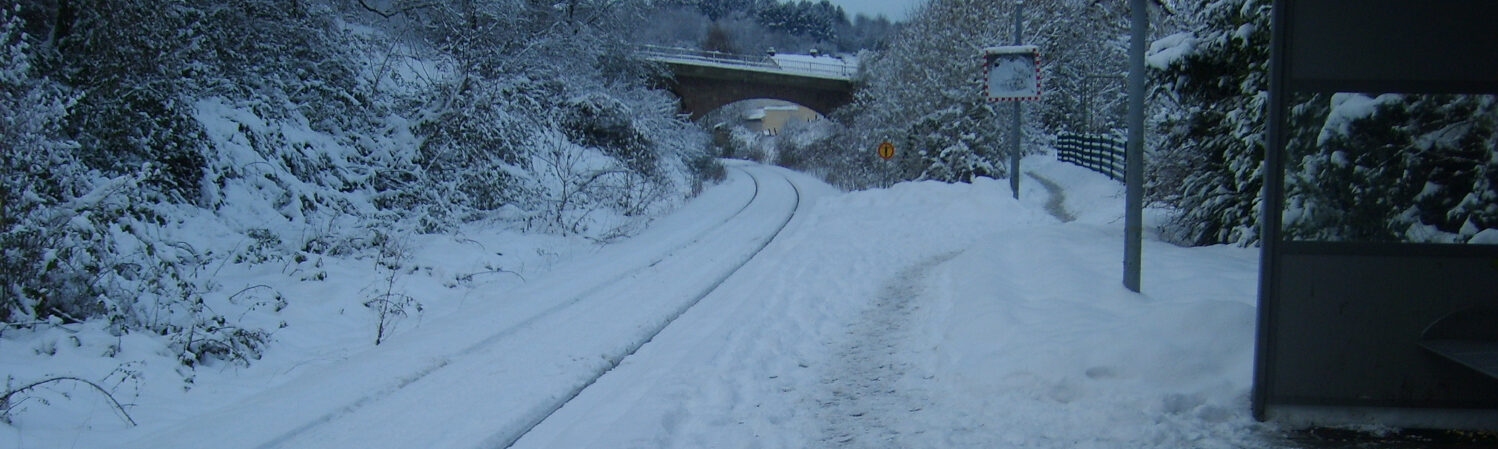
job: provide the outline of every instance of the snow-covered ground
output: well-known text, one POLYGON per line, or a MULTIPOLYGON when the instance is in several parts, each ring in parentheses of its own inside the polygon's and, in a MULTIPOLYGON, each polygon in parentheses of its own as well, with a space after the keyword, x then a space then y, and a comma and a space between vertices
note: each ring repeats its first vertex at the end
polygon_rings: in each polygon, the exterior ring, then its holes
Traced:
MULTIPOLYGON (((1051 191, 1027 175, 1020 202, 1011 198, 1007 181, 982 180, 974 184, 903 183, 888 189, 840 193, 804 175, 772 167, 735 164, 728 179, 633 239, 600 247, 575 240, 475 231, 463 238, 413 237, 418 270, 401 277, 401 290, 424 299, 425 311, 401 321, 387 344, 372 347, 373 325, 361 301, 374 278, 372 261, 329 261, 326 281, 287 284, 282 294, 297 295, 281 314, 288 323, 264 358, 249 367, 199 367, 192 385, 172 380, 175 356, 151 353, 152 337, 55 326, 6 333, 0 344, 0 371, 18 381, 68 373, 109 386, 127 380, 127 409, 141 425, 129 428, 103 401, 81 386, 55 386, 70 395, 27 404, 11 426, 0 425, 0 445, 8 447, 500 447, 539 421, 514 447, 1254 447, 1271 445, 1274 433, 1248 416, 1258 251, 1231 247, 1179 248, 1146 236, 1143 295, 1122 288, 1122 187, 1100 175, 1038 155, 1024 160, 1025 172, 1059 186, 1068 223, 1047 212, 1051 191), (125 360, 137 376, 108 376, 125 360), (487 269, 498 266, 522 272, 519 276, 487 269)), ((265 283, 278 273, 225 272, 225 282, 265 283)))
POLYGON ((1268 446, 1270 434, 1249 416, 1257 251, 1226 247, 1188 249, 1146 241, 1144 295, 1122 288, 1122 186, 1094 172, 1034 156, 1021 165, 1066 189, 1065 209, 1078 219, 1064 224, 1046 213, 1047 189, 1033 182, 1023 182, 1022 201, 1013 201, 1006 182, 985 180, 974 184, 904 183, 889 189, 824 196, 797 217, 766 251, 635 355, 525 437, 516 447, 1092 447, 1107 448, 1268 446))

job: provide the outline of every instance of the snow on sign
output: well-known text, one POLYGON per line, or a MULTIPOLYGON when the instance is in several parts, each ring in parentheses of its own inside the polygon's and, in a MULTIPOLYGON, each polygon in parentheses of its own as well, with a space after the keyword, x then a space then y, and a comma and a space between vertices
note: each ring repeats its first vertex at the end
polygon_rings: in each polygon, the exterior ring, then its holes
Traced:
POLYGON ((1010 46, 989 47, 984 49, 984 68, 986 72, 986 79, 984 85, 984 96, 990 101, 1039 101, 1041 92, 1038 47, 1031 45, 1010 46))

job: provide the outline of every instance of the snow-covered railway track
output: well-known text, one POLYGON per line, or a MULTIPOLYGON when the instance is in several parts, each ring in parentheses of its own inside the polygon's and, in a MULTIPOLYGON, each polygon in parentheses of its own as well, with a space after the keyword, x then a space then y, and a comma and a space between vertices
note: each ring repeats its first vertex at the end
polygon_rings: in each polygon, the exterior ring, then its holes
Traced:
POLYGON ((337 419, 426 377, 434 372, 447 366, 452 359, 468 355, 513 335, 518 331, 531 326, 538 321, 577 304, 626 278, 656 265, 685 248, 696 244, 708 235, 739 217, 759 196, 760 180, 746 170, 737 169, 750 177, 753 184, 753 193, 737 211, 710 227, 702 230, 691 239, 654 258, 647 264, 635 267, 596 284, 587 290, 495 333, 458 351, 440 359, 422 369, 402 378, 396 383, 378 391, 374 391, 352 403, 333 410, 259 445, 256 449, 268 449, 281 447, 309 430, 337 419))
MULTIPOLYGON (((762 251, 785 229, 800 208, 801 200, 800 189, 788 178, 780 176, 794 192, 795 203, 778 226, 755 247, 754 251, 741 258, 730 270, 723 273, 709 285, 692 296, 691 300, 683 304, 675 310, 663 321, 652 327, 645 338, 637 340, 616 357, 611 359, 607 367, 599 371, 584 383, 571 390, 563 399, 553 402, 544 414, 529 422, 522 431, 498 436, 491 441, 499 444, 484 446, 509 448, 517 441, 524 436, 615 368, 626 358, 636 353, 641 347, 650 342, 667 327, 719 287, 730 277, 762 251)), ((752 172, 744 171, 754 178, 757 187, 762 182, 752 172)))
POLYGON ((453 326, 471 331, 482 329, 478 336, 431 338, 421 341, 392 341, 386 354, 364 354, 316 373, 317 381, 293 381, 208 416, 188 420, 135 444, 140 447, 203 447, 278 448, 301 447, 503 447, 510 444, 650 340, 766 246, 784 228, 799 206, 801 194, 794 184, 761 177, 784 177, 771 171, 746 165, 732 167, 752 184, 751 190, 740 180, 734 197, 720 195, 719 204, 700 222, 675 223, 677 232, 665 233, 660 244, 644 245, 645 251, 622 251, 597 264, 576 282, 563 282, 522 300, 533 304, 490 316, 496 328, 473 327, 477 315, 453 326))

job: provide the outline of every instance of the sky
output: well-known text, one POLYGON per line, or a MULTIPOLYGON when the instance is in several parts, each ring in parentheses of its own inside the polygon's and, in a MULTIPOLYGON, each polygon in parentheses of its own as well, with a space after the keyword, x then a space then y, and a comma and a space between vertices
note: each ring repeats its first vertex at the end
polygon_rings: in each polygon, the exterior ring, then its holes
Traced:
POLYGON ((906 17, 906 13, 918 5, 924 3, 928 0, 830 0, 835 4, 842 6, 851 18, 857 14, 862 14, 873 17, 881 14, 892 20, 903 21, 906 17))

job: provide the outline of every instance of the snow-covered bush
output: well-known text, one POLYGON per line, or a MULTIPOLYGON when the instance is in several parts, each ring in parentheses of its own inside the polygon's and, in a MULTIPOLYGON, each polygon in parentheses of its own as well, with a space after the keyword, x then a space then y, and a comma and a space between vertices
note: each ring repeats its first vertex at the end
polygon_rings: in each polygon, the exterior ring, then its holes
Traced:
POLYGON ((697 183, 691 163, 705 158, 706 136, 679 116, 669 94, 649 90, 647 82, 660 69, 636 58, 613 15, 622 5, 578 2, 567 8, 507 1, 451 3, 224 0, 197 2, 27 0, 0 13, 0 135, 4 213, 0 218, 0 320, 12 326, 106 319, 114 333, 144 332, 159 335, 183 364, 253 361, 271 344, 275 313, 292 301, 268 287, 229 292, 214 278, 227 265, 281 265, 299 281, 325 280, 326 273, 302 270, 302 263, 318 257, 370 257, 382 250, 378 236, 448 230, 479 219, 514 228, 545 221, 538 229, 583 233, 596 238, 617 236, 681 200, 697 183))
POLYGON ((76 96, 56 81, 36 75, 29 38, 21 29, 23 23, 14 16, 20 8, 0 10, 0 121, 0 169, 5 174, 0 179, 0 249, 0 312, 0 321, 11 323, 33 321, 52 314, 51 308, 80 309, 88 306, 63 300, 48 301, 45 291, 57 288, 48 284, 45 274, 57 271, 58 256, 55 250, 68 223, 52 212, 54 207, 87 187, 80 177, 81 168, 68 149, 75 145, 65 139, 62 129, 63 121, 76 96))
POLYGON ((982 104, 970 103, 968 107, 979 110, 966 113, 956 107, 940 110, 915 122, 903 146, 918 155, 921 171, 916 179, 952 182, 971 182, 977 177, 1001 178, 1007 174, 1007 167, 997 163, 1001 158, 992 151, 998 142, 984 140, 984 123, 992 123, 991 110, 982 104))
MULTIPOLYGON (((210 357, 244 362, 257 358, 268 334, 229 322, 204 300, 212 283, 200 276, 212 256, 188 243, 164 235, 163 229, 183 218, 171 203, 196 198, 203 167, 194 123, 157 96, 155 81, 141 81, 131 92, 112 99, 101 93, 131 82, 122 74, 91 73, 80 76, 108 78, 87 95, 71 94, 78 77, 60 82, 45 73, 69 74, 65 59, 37 64, 36 40, 17 32, 19 22, 6 13, 3 39, 8 68, 3 77, 5 133, 4 269, 3 319, 8 323, 26 323, 57 319, 69 322, 92 319, 107 319, 113 332, 146 331, 168 336, 184 363, 196 363, 210 357)), ((66 39, 86 37, 86 31, 76 30, 66 39)))

